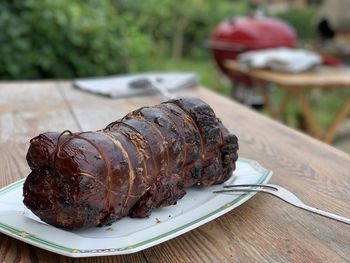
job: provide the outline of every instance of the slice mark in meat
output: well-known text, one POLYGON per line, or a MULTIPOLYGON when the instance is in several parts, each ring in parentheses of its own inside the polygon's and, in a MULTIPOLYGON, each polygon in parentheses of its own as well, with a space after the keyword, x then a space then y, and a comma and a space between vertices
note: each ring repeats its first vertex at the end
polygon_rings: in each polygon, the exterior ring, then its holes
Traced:
MULTIPOLYGON (((140 146, 139 143, 134 141, 134 137, 135 136, 139 136, 139 133, 133 134, 133 136, 124 131, 120 130, 119 133, 123 135, 125 137, 129 139, 130 141, 134 146, 137 152, 138 156, 140 156, 142 165, 142 168, 135 168, 138 169, 142 169, 143 174, 143 178, 147 178, 148 171, 147 169, 145 153, 143 150, 139 149, 141 147, 137 147, 140 146)), ((144 142, 146 141, 144 140, 143 140, 144 142)))
MULTIPOLYGON (((110 189, 107 185, 102 182, 98 180, 97 179, 96 177, 89 173, 85 172, 80 172, 73 175, 80 175, 88 177, 91 179, 95 182, 99 184, 104 187, 107 191, 111 192, 113 195, 118 196, 118 195, 121 196, 126 196, 127 194, 120 192, 115 191, 110 189)), ((135 195, 131 195, 132 197, 136 197, 135 195)))
MULTIPOLYGON (((158 135, 159 133, 160 138, 160 142, 165 141, 165 139, 163 135, 159 129, 157 128, 155 124, 149 121, 140 113, 140 114, 134 116, 135 118, 141 121, 143 121, 149 125, 154 132, 155 130, 158 135)), ((162 145, 163 153, 165 149, 166 150, 167 161, 166 170, 168 173, 168 169, 170 160, 168 149, 168 147, 165 148, 163 143, 162 145)), ((161 165, 161 171, 163 167, 161 165)))
POLYGON ((181 169, 182 168, 185 166, 185 161, 187 157, 187 146, 185 138, 185 134, 181 131, 183 131, 183 128, 178 126, 176 122, 173 119, 171 115, 176 113, 172 113, 169 109, 165 107, 166 108, 159 107, 162 105, 158 105, 155 107, 161 110, 162 110, 165 115, 168 116, 168 117, 177 129, 182 136, 180 136, 184 146, 184 158, 181 169))
MULTIPOLYGON (((82 134, 91 133, 95 133, 93 132, 82 132, 74 134, 71 131, 67 130, 60 134, 57 141, 56 148, 54 154, 54 159, 53 168, 55 169, 56 162, 57 158, 60 158, 60 154, 61 148, 69 142, 74 139, 79 139, 83 140, 87 142, 95 148, 103 160, 106 170, 107 185, 108 185, 107 189, 109 190, 111 189, 110 184, 110 179, 111 169, 110 164, 108 160, 104 154, 96 144, 87 138, 81 136, 82 134), (71 135, 71 136, 61 144, 59 142, 61 138, 62 135, 67 132, 71 135)), ((107 195, 106 198, 105 202, 109 207, 110 205, 110 195, 107 195)), ((105 186, 106 185, 101 182, 101 184, 105 186)))
POLYGON ((129 198, 130 195, 131 197, 131 191, 134 183, 135 177, 134 169, 133 168, 130 161, 129 155, 127 151, 123 146, 120 141, 116 140, 113 135, 112 133, 108 133, 102 130, 101 130, 96 133, 98 133, 105 136, 111 140, 112 140, 112 142, 120 148, 128 164, 129 168, 129 182, 127 194, 123 205, 123 208, 126 207, 127 202, 129 198))
MULTIPOLYGON (((153 152, 147 139, 142 132, 141 132, 137 129, 131 125, 127 123, 120 121, 116 121, 111 123, 104 129, 107 131, 109 131, 114 132, 110 130, 117 125, 122 125, 127 127, 132 130, 136 133, 140 135, 145 143, 145 144, 149 150, 151 156, 154 156, 154 152, 153 152)), ((151 158, 152 159, 153 163, 153 167, 157 167, 156 166, 155 158, 151 158)), ((122 130, 119 130, 117 131, 127 137, 122 130)), ((146 174, 147 176, 147 167, 145 167, 146 174)), ((144 160, 146 160, 145 156, 143 156, 144 158, 144 160)), ((150 158, 149 155, 147 159, 149 159, 150 158)), ((135 148, 139 148, 137 147, 135 145, 135 148)))

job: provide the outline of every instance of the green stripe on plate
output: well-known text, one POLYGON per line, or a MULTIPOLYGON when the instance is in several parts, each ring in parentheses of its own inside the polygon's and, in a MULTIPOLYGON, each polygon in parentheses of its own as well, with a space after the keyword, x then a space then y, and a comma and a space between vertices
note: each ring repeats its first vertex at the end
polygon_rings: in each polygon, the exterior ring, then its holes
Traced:
POLYGON ((65 251, 73 253, 72 252, 76 250, 75 249, 67 247, 54 243, 50 241, 45 240, 41 238, 39 238, 34 235, 22 230, 20 230, 11 226, 0 222, 0 228, 4 229, 11 233, 27 239, 35 241, 35 242, 43 244, 43 245, 48 246, 65 251))
POLYGON ((4 187, 0 189, 0 195, 2 195, 16 188, 21 185, 22 185, 25 180, 25 178, 23 178, 19 180, 4 187))

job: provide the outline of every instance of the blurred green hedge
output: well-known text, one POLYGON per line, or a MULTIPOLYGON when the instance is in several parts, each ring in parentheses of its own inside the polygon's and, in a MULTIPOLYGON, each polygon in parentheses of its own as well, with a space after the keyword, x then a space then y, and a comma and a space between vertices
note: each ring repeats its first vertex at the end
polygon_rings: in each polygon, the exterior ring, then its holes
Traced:
MULTIPOLYGON (((72 78, 77 77, 105 75, 146 70, 154 68, 153 61, 165 61, 172 58, 177 60, 186 57, 194 61, 208 59, 211 53, 203 47, 205 39, 209 37, 215 26, 222 20, 230 16, 243 15, 247 12, 247 1, 239 0, 161 0, 146 0, 140 1, 122 0, 0 0, 0 79, 72 78)), ((296 29, 298 36, 302 39, 311 39, 314 33, 311 25, 311 21, 315 8, 306 9, 293 9, 277 16, 287 21, 296 29)), ((157 66, 161 70, 162 65, 157 66)))
POLYGON ((151 51, 151 40, 149 36, 143 33, 133 25, 132 17, 118 13, 116 8, 112 6, 111 1, 103 0, 80 1, 60 0, 53 1, 49 0, 23 0, 13 1, 9 0, 0 2, 0 79, 67 78, 78 76, 94 76, 133 70, 142 63, 151 51))
POLYGON ((309 7, 301 8, 294 8, 282 13, 276 14, 275 16, 279 18, 288 22, 295 30, 300 41, 301 40, 306 41, 310 40, 314 37, 315 37, 316 32, 312 21, 314 16, 315 16, 317 9, 314 5, 309 7))
POLYGON ((206 57, 208 53, 203 47, 203 42, 210 34, 216 24, 225 17, 244 13, 246 6, 245 1, 227 0, 178 0, 145 0, 141 1, 113 0, 1 0, 0 8, 0 79, 66 78, 103 75, 138 71, 147 69, 147 63, 155 58, 165 57, 178 59, 188 55, 193 59, 206 57))

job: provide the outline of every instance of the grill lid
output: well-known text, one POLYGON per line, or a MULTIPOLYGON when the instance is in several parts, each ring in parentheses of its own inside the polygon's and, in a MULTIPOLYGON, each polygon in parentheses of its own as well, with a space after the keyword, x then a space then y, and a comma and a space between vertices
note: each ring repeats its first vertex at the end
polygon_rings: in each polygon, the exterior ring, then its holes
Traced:
POLYGON ((212 34, 208 44, 210 48, 214 49, 238 51, 238 52, 246 50, 267 48, 284 46, 289 47, 295 47, 296 43, 296 38, 294 30, 285 22, 276 18, 264 17, 240 17, 238 18, 233 18, 225 20, 217 26, 212 34))

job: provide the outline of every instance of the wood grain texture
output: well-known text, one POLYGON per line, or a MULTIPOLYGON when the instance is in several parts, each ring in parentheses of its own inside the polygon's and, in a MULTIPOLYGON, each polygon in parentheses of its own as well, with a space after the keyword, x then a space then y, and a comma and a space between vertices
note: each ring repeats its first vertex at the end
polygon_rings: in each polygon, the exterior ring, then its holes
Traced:
POLYGON ((58 85, 64 99, 71 105, 71 109, 73 114, 81 126, 82 130, 97 130, 105 127, 111 122, 120 118, 127 114, 128 112, 145 105, 153 105, 157 97, 160 103, 159 97, 153 96, 134 97, 122 99, 111 99, 107 97, 95 95, 72 88, 70 82, 59 82, 58 85))
MULTIPOLYGON (((349 247, 350 241, 350 227, 309 213, 293 207, 276 198, 260 194, 251 200, 232 212, 185 235, 194 236, 201 242, 208 242, 207 247, 211 248, 209 255, 217 255, 219 262, 347 262, 350 255, 349 247)), ((266 167, 275 171, 271 182, 282 185, 296 193, 299 197, 307 203, 345 216, 350 217, 349 197, 350 179, 348 172, 350 168, 350 162, 349 155, 271 120, 208 91, 199 89, 198 95, 211 104, 217 114, 230 129, 238 135, 240 146, 240 155, 246 157, 257 160, 266 167)), ((196 262, 214 262, 207 255, 204 248, 190 240, 181 237, 165 243, 163 249, 158 246, 145 251, 146 255, 161 261, 169 252, 162 251, 167 248, 176 247, 177 258, 185 258, 185 262, 190 260, 196 262)))
MULTIPOLYGON (((350 227, 293 207, 274 197, 258 193, 254 198, 231 212, 205 225, 174 239, 132 255, 81 259, 73 259, 57 255, 34 247, 0 234, 0 262, 333 262, 349 262, 350 254, 350 227)), ((222 97, 204 89, 197 89, 193 92, 212 106, 216 113, 230 130, 238 135, 240 146, 240 156, 257 160, 265 167, 274 171, 271 182, 283 186, 292 191, 308 204, 345 216, 350 217, 350 156, 328 145, 311 138, 222 97)), ((34 97, 38 96, 36 89, 50 88, 55 91, 45 96, 57 96, 51 103, 51 107, 36 97, 37 104, 28 102, 23 107, 33 112, 41 104, 46 105, 45 111, 57 112, 42 115, 39 110, 37 120, 33 124, 33 131, 42 131, 44 124, 47 128, 61 130, 65 128, 91 130, 100 128, 131 110, 144 105, 152 105, 158 103, 163 99, 159 96, 141 97, 124 100, 112 100, 96 96, 72 89, 69 82, 34 84, 26 90, 26 95, 35 93, 34 97), (64 116, 65 122, 57 120, 58 116, 64 116)), ((26 147, 26 140, 11 138, 13 133, 0 131, 8 139, 2 142, 0 150, 1 187, 25 175, 28 171, 24 158, 26 147)), ((21 93, 9 95, 15 103, 5 103, 0 99, 0 107, 14 109, 17 98, 21 93)), ((32 136, 26 127, 26 132, 12 131, 20 137, 32 136)), ((12 117, 14 130, 18 121, 22 123, 20 118, 12 117)), ((8 87, 0 84, 0 98, 3 95, 2 89, 8 87)), ((19 89, 12 87, 14 94, 19 89)), ((24 113, 19 111, 19 117, 24 113)), ((0 119, 4 118, 0 112, 0 119)))
MULTIPOLYGON (((80 124, 75 119, 71 112, 70 106, 59 87, 59 83, 17 83, 12 83, 0 84, 0 187, 5 186, 15 181, 28 175, 30 170, 26 163, 25 157, 29 144, 29 140, 40 133, 47 131, 58 131, 68 129, 75 131, 80 131, 80 124)), ((113 257, 113 259, 107 257, 84 259, 74 259, 67 257, 57 255, 24 243, 0 234, 0 263, 14 262, 18 263, 31 262, 37 263, 56 262, 146 262, 142 253, 132 255, 113 257)))
POLYGON ((51 131, 70 128, 75 130, 78 127, 67 108, 67 103, 63 100, 56 83, 52 83, 46 82, 45 84, 17 82, 15 83, 5 83, 0 85, 0 169, 1 173, 0 180, 0 187, 4 186, 28 175, 29 169, 26 164, 25 157, 29 144, 29 140, 40 133, 47 131, 51 131))

